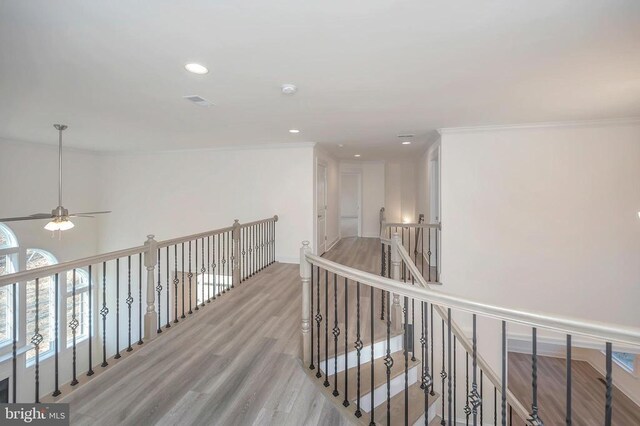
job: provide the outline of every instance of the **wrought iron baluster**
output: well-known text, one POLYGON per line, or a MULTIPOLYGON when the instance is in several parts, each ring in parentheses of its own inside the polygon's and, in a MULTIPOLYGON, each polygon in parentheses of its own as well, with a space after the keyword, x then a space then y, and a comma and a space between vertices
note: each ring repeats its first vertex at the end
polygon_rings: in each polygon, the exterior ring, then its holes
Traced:
POLYGON ((233 246, 233 235, 231 230, 228 234, 227 247, 228 272, 227 277, 228 287, 229 289, 234 288, 235 284, 233 280, 233 265, 234 261, 233 246))
MULTIPOLYGON (((188 272, 187 276, 188 280, 188 293, 189 303, 188 301, 189 309, 188 313, 189 315, 193 314, 192 305, 192 280, 193 276, 192 269, 192 249, 191 240, 188 243, 188 272)), ((197 249, 196 252, 197 254, 197 249)))
MULTIPOLYGON (((198 241, 199 240, 195 239, 195 265, 194 269, 195 275, 195 303, 194 310, 199 310, 199 305, 197 300, 198 296, 198 271, 199 273, 198 264, 198 241)), ((190 303, 192 299, 191 295, 190 294, 190 303)), ((191 268, 191 260, 189 263, 191 268)))
POLYGON ((484 410, 483 389, 483 371, 484 370, 480 369, 480 396, 481 400, 480 409, 480 425, 484 425, 483 418, 484 410))
POLYGON ((139 289, 138 300, 139 310, 138 315, 139 313, 138 329, 139 335, 139 339, 137 343, 139 345, 143 345, 143 333, 142 329, 143 321, 142 317, 143 313, 142 306, 142 278, 143 260, 142 253, 139 254, 138 264, 139 268, 138 269, 138 279, 139 289))
POLYGON ((325 341, 325 379, 323 384, 326 388, 330 386, 328 379, 328 362, 329 358, 328 353, 328 324, 329 320, 328 305, 328 288, 329 284, 328 279, 328 272, 329 271, 325 270, 325 299, 324 303, 325 311, 325 319, 324 323, 325 327, 324 329, 325 341))
POLYGON ((542 421, 539 417, 538 410, 537 385, 537 328, 534 327, 532 330, 532 411, 528 420, 532 426, 542 426, 542 421))
POLYGON ((205 273, 207 272, 207 268, 205 266, 206 262, 205 261, 205 247, 204 236, 201 240, 201 261, 200 265, 201 281, 201 292, 202 298, 200 306, 204 307, 205 305, 205 273))
POLYGON ((431 282, 431 267, 432 269, 431 256, 432 252, 431 251, 431 228, 428 228, 428 249, 427 253, 428 273, 428 281, 431 282))
MULTIPOLYGON (((220 267, 221 253, 220 249, 221 245, 220 244, 221 234, 217 234, 217 262, 213 265, 214 273, 214 285, 217 290, 215 292, 218 297, 221 295, 219 279, 221 272, 222 268, 220 267)), ((214 256, 215 258, 215 251, 214 256)))
POLYGON ((245 227, 243 228, 242 229, 242 245, 243 267, 243 280, 244 282, 247 278, 247 265, 248 261, 247 260, 247 228, 245 227))
POLYGON ((127 274, 128 290, 128 294, 127 298, 125 302, 127 303, 128 307, 128 346, 126 350, 128 352, 133 351, 131 340, 132 311, 132 304, 134 301, 131 291, 131 256, 128 256, 127 274))
POLYGON ((316 319, 317 333, 317 343, 316 347, 318 367, 316 374, 316 377, 319 378, 322 376, 320 369, 321 364, 320 353, 321 344, 320 339, 321 332, 320 331, 320 326, 322 319, 320 303, 320 268, 316 266, 316 299, 317 303, 315 321, 316 319))
POLYGON ((451 375, 452 367, 452 331, 451 327, 452 321, 451 314, 452 316, 451 308, 448 308, 447 313, 447 327, 448 331, 447 342, 447 369, 449 373, 447 377, 448 383, 448 398, 447 396, 448 404, 448 420, 450 424, 453 418, 452 405, 452 379, 451 375))
POLYGON ((185 248, 184 243, 185 242, 181 243, 181 283, 182 301, 181 299, 182 309, 181 317, 182 319, 186 318, 185 311, 185 248))
MULTIPOLYGON (((441 405, 442 403, 441 410, 442 414, 441 425, 447 425, 447 418, 445 414, 446 413, 445 408, 445 400, 444 396, 445 388, 445 382, 447 378, 447 373, 445 370, 446 363, 445 365, 445 326, 444 317, 441 320, 442 328, 441 326, 442 332, 442 346, 441 350, 442 354, 442 363, 441 374, 440 372, 442 382, 441 385, 442 392, 443 394, 441 398, 441 405)), ((448 420, 450 421, 450 417, 448 420)))
MULTIPOLYGON (((207 277, 206 284, 207 282, 207 303, 211 303, 211 264, 212 260, 211 255, 211 236, 207 236, 207 277)), ((215 290, 214 292, 214 299, 215 297, 215 290)))
POLYGON ((470 389, 469 386, 469 354, 470 353, 466 352, 466 366, 465 373, 466 391, 466 395, 465 393, 466 398, 464 410, 466 417, 466 426, 469 426, 469 418, 471 414, 471 408, 469 404, 470 389))
POLYGON ((494 412, 494 426, 497 426, 497 389, 498 388, 494 387, 494 412))
MULTIPOLYGON (((309 367, 310 371, 311 370, 315 369, 314 360, 314 328, 311 322, 310 330, 311 334, 310 343, 310 349, 311 359, 309 367)), ((314 276, 313 265, 311 265, 310 296, 310 314, 313 315, 314 309, 314 291, 313 293, 314 285, 314 276)), ((320 361, 318 357, 318 370, 320 367, 320 361)))
MULTIPOLYGON (((12 287, 12 335, 13 339, 12 348, 12 401, 14 404, 17 403, 17 346, 18 342, 17 319, 17 284, 13 282, 12 287)), ((75 341, 74 343, 74 379, 75 377, 75 341)))
POLYGON ((374 412, 375 405, 374 404, 374 391, 375 387, 374 374, 375 370, 374 369, 375 360, 374 353, 374 343, 375 339, 374 326, 375 317, 374 304, 374 287, 370 287, 370 336, 371 358, 371 393, 370 416, 370 425, 373 426, 375 425, 374 412))
MULTIPOLYGON (((120 305, 119 306, 120 294, 120 258, 117 258, 116 261, 116 353, 114 357, 116 359, 121 358, 120 350, 119 329, 120 305)), ((75 293, 74 295, 74 306, 75 304, 75 293)), ((75 275, 74 277, 74 287, 75 285, 75 275)), ((75 318, 75 312, 74 315, 75 318)), ((75 335, 75 329, 74 332, 75 335)))
POLYGON ((158 324, 157 333, 162 333, 161 311, 161 292, 163 288, 161 281, 161 250, 159 247, 157 250, 157 257, 158 261, 157 270, 157 285, 156 287, 158 303, 158 319, 157 326, 158 324))
POLYGON ((337 276, 338 275, 334 274, 334 326, 332 331, 334 338, 334 385, 333 396, 335 397, 339 396, 337 380, 338 378, 337 365, 338 343, 338 338, 340 334, 340 330, 338 324, 338 316, 337 293, 337 276))
POLYGON ((434 258, 435 266, 435 278, 436 282, 439 282, 439 278, 438 251, 438 230, 436 227, 435 232, 435 254, 434 258))
POLYGON ((345 276, 344 281, 344 298, 345 302, 344 309, 344 334, 345 352, 344 356, 345 360, 344 375, 345 379, 344 395, 343 406, 347 408, 350 404, 348 398, 348 338, 348 280, 345 276))
POLYGON ((174 286, 174 323, 179 323, 178 316, 178 286, 179 282, 178 275, 178 264, 177 245, 174 245, 174 278, 173 282, 174 286))
POLYGON ((170 253, 170 249, 168 245, 166 248, 166 307, 166 323, 165 328, 171 328, 170 319, 170 253))
MULTIPOLYGON (((435 361, 434 352, 434 337, 436 330, 435 328, 433 304, 431 304, 430 309, 430 320, 432 331, 430 337, 431 366, 431 370, 432 374, 435 374, 434 361, 435 361)), ((430 393, 431 396, 435 396, 435 392, 434 387, 436 383, 432 382, 430 393)))
POLYGON ((102 297, 102 307, 100 311, 100 315, 102 316, 102 320, 103 354, 103 361, 100 367, 104 367, 108 366, 106 359, 106 317, 109 311, 106 305, 106 262, 103 262, 102 269, 103 274, 102 279, 103 288, 102 297))
POLYGON ((35 379, 35 403, 40 403, 39 396, 39 367, 40 345, 43 340, 43 336, 39 333, 39 312, 40 308, 39 303, 39 278, 35 278, 35 323, 34 334, 31 339, 31 342, 34 346, 35 352, 35 365, 34 369, 35 379))
POLYGON ((606 355, 606 382, 605 405, 605 426, 611 426, 612 422, 612 404, 613 400, 612 389, 613 389, 612 382, 612 343, 607 342, 605 351, 606 355))
POLYGON ((408 423, 409 402, 408 379, 408 367, 409 341, 408 310, 408 297, 405 296, 403 299, 404 327, 404 340, 403 344, 404 364, 404 420, 404 424, 407 425, 408 423))
MULTIPOLYGON (((381 276, 384 277, 386 276, 386 268, 385 249, 384 242, 381 241, 381 276)), ((385 312, 385 291, 381 289, 381 320, 384 320, 385 312)))
POLYGON ((360 320, 360 284, 358 281, 356 284, 356 320, 357 320, 355 348, 356 348, 357 364, 357 390, 356 407, 355 416, 359 419, 362 415, 360 407, 361 391, 361 351, 363 347, 363 343, 361 339, 360 320))
POLYGON ((76 346, 77 342, 76 330, 79 324, 76 314, 76 269, 73 269, 72 274, 72 315, 72 319, 69 324, 72 334, 72 377, 71 386, 74 386, 78 384, 77 375, 77 350, 76 346))
POLYGON ((55 311, 54 316, 54 340, 55 338, 54 349, 55 352, 54 357, 54 391, 52 394, 53 397, 59 396, 62 393, 59 389, 59 283, 59 273, 55 273, 55 294, 54 307, 55 311))
POLYGON ((572 424, 572 358, 572 336, 567 334, 566 339, 566 425, 568 426, 572 424))
POLYGON ((507 352, 506 329, 506 322, 502 320, 502 336, 501 367, 501 385, 502 389, 501 394, 501 422, 502 426, 506 426, 507 387, 507 352))
POLYGON ((93 331, 92 327, 93 321, 93 313, 92 290, 92 283, 93 279, 92 272, 92 265, 88 265, 88 302, 89 306, 88 313, 88 328, 89 336, 87 344, 88 344, 88 371, 86 374, 87 376, 91 376, 95 373, 92 368, 93 365, 92 360, 92 349, 93 331))
POLYGON ((456 354, 457 350, 457 339, 455 335, 453 337, 453 420, 452 424, 455 425, 457 424, 457 382, 456 378, 457 368, 457 358, 456 354))
POLYGON ((424 404, 425 426, 428 425, 429 419, 428 413, 429 409, 429 401, 430 391, 433 387, 433 380, 430 373, 429 366, 429 350, 428 346, 429 336, 429 325, 428 310, 429 306, 426 302, 422 302, 423 307, 422 324, 424 336, 421 341, 423 348, 423 355, 425 359, 422 378, 424 393, 424 404), (423 315, 426 310, 427 315, 423 315))
POLYGON ((473 314, 472 326, 473 330, 472 343, 472 367, 473 371, 472 378, 473 378, 471 394, 469 396, 469 401, 471 405, 474 426, 478 424, 478 408, 482 402, 479 392, 478 394, 477 377, 477 321, 476 314, 473 314))
MULTIPOLYGON (((391 331, 390 308, 388 302, 386 309, 386 354, 385 358, 386 376, 387 395, 386 420, 387 425, 391 425, 391 414, 390 410, 391 406, 391 394, 390 390, 391 378, 391 369, 393 365, 393 359, 391 355, 390 340, 391 331)), ((389 294, 389 300, 391 300, 391 294, 389 294)), ((384 251, 384 243, 383 245, 383 253, 384 251)))

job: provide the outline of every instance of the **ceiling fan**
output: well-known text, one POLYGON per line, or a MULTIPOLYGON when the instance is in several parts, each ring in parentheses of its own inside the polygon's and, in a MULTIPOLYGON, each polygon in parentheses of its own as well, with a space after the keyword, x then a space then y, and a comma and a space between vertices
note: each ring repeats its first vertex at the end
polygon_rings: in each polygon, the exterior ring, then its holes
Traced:
POLYGON ((20 217, 0 218, 0 222, 20 221, 31 220, 40 220, 47 219, 50 221, 43 227, 48 231, 64 231, 72 228, 75 226, 69 218, 78 217, 95 217, 92 215, 110 213, 110 211, 75 213, 69 214, 68 210, 62 206, 62 132, 69 126, 62 124, 54 124, 54 128, 58 130, 59 134, 59 162, 58 185, 58 206, 50 214, 44 213, 39 213, 28 216, 20 217))

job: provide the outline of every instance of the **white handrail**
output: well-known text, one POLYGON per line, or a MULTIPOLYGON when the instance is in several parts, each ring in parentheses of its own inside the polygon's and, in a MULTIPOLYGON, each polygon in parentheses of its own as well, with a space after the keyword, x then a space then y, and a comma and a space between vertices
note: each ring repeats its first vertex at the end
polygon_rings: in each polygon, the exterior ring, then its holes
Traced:
MULTIPOLYGON (((566 334, 577 335, 593 338, 606 342, 618 343, 634 346, 640 346, 640 329, 631 327, 545 313, 513 309, 471 300, 466 298, 430 289, 404 285, 394 280, 362 271, 339 264, 307 252, 306 257, 309 262, 328 271, 357 282, 373 287, 426 302, 513 323, 551 330, 566 334)), ((398 245, 401 255, 408 255, 401 245, 398 245)), ((422 283, 427 284, 419 273, 416 277, 422 283)))

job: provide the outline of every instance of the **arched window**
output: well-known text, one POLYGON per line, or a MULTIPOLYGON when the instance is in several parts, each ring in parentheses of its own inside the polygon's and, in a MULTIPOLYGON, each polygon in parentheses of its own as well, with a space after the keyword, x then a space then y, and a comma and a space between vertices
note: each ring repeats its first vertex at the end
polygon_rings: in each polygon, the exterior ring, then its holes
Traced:
MULTIPOLYGON (((17 271, 17 265, 18 243, 16 238, 12 231, 5 225, 0 222, 0 275, 10 274, 17 271)), ((13 313, 12 286, 5 286, 0 289, 0 346, 10 343, 13 339, 13 313)))
POLYGON ((89 334, 88 322, 89 318, 88 287, 89 276, 86 270, 82 269, 75 269, 67 272, 67 296, 66 307, 67 323, 70 329, 67 335, 67 347, 73 346, 73 333, 72 331, 75 325, 76 337, 76 343, 87 338, 89 334), (75 278, 75 290, 74 287, 74 276, 75 278), (74 301, 74 290, 75 292, 75 304, 74 301))
MULTIPOLYGON (((46 277, 38 279, 38 331, 42 336, 43 339, 39 346, 40 352, 40 356, 44 357, 53 352, 53 347, 52 343, 55 337, 54 329, 55 301, 55 286, 54 277, 46 277)), ((26 289, 26 303, 27 307, 26 318, 26 337, 29 342, 34 335, 36 328, 36 285, 35 280, 27 282, 26 289)), ((57 260, 52 254, 44 250, 38 249, 26 249, 26 269, 28 270, 56 264, 57 260)), ((35 357, 35 350, 33 349, 27 353, 27 362, 35 357)))

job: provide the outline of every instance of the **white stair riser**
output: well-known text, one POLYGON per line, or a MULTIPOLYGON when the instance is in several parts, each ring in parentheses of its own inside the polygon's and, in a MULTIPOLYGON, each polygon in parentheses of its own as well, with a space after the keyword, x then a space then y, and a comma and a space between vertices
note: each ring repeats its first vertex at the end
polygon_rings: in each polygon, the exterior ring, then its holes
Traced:
MULTIPOLYGON (((378 359, 386 356, 387 351, 386 340, 385 341, 374 343, 374 359, 378 359)), ((402 350, 403 346, 403 334, 390 339, 390 352, 393 353, 402 350)), ((371 345, 367 345, 361 351, 361 356, 360 361, 361 365, 370 361, 371 361, 371 345)), ((354 368, 357 364, 357 352, 355 349, 347 353, 348 368, 354 368)), ((337 357, 337 372, 341 372, 345 370, 345 355, 342 354, 337 357)), ((333 375, 335 373, 334 366, 334 358, 330 357, 328 361, 327 371, 329 376, 333 375)), ((320 365, 321 371, 325 373, 325 360, 321 360, 320 365)))
MULTIPOLYGON (((390 384, 390 396, 392 397, 399 393, 404 391, 405 387, 405 378, 404 373, 391 379, 390 384)), ((376 407, 386 402, 387 398, 387 388, 386 383, 375 389, 374 394, 375 395, 374 402, 374 406, 376 407)), ((414 366, 408 370, 408 387, 417 382, 419 374, 419 366, 414 366)), ((370 411, 372 393, 370 392, 361 396, 361 410, 366 412, 370 411)), ((396 360, 394 361, 404 363, 404 359, 400 360, 401 361, 396 360)))
MULTIPOLYGON (((429 400, 430 406, 427 413, 428 417, 428 421, 427 424, 430 424, 436 416, 436 412, 437 404, 432 404, 430 399, 430 402, 429 400)), ((415 426, 421 426, 425 424, 424 417, 425 419, 425 415, 424 414, 420 416, 420 418, 412 425, 415 426)))

